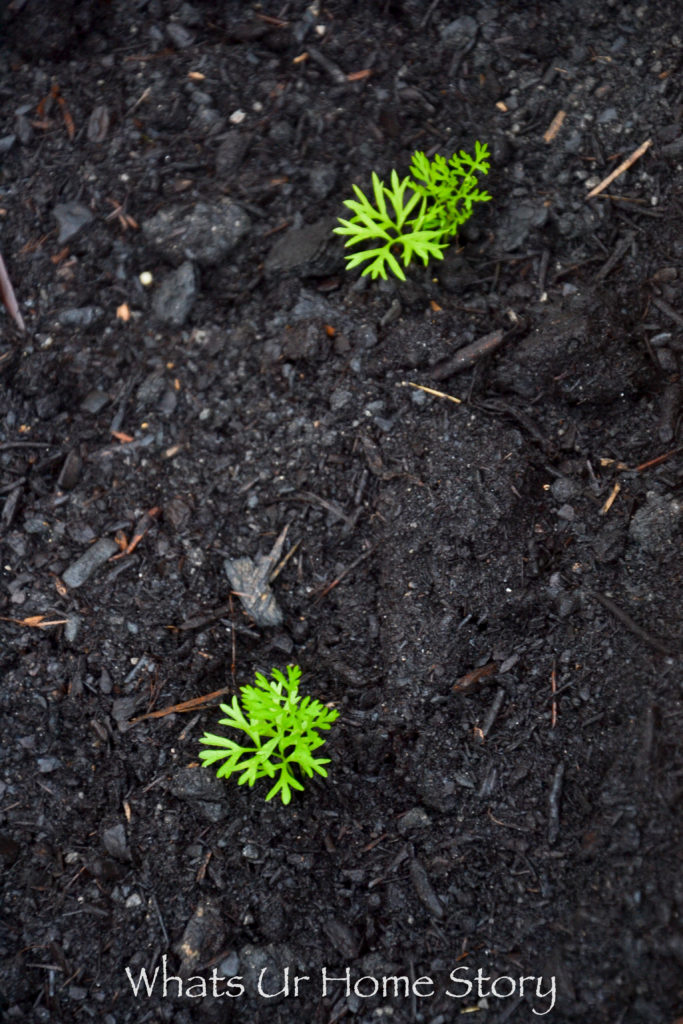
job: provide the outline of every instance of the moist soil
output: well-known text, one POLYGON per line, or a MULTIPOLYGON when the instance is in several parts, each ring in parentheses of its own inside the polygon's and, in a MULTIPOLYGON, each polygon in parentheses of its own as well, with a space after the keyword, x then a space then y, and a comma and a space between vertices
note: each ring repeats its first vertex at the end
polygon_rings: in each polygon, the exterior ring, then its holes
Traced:
POLYGON ((683 881, 681 877, 680 388, 683 313, 681 24, 679 3, 350 2, 180 3, 167 0, 60 3, 16 0, 5 9, 0 60, 0 244, 26 330, 4 309, 0 318, 1 698, 2 1011, 8 1022, 423 1022, 536 1020, 671 1024, 683 1013, 683 881), (490 145, 489 203, 480 203, 441 263, 411 266, 405 284, 346 273, 341 240, 330 232, 353 188, 407 169, 415 149, 447 156, 479 140, 490 145), (310 780, 289 806, 198 765, 202 732, 218 730, 219 707, 260 671, 301 665, 304 691, 341 712, 326 738, 329 777, 310 780), (640 156, 592 199, 586 194, 646 142, 640 156))

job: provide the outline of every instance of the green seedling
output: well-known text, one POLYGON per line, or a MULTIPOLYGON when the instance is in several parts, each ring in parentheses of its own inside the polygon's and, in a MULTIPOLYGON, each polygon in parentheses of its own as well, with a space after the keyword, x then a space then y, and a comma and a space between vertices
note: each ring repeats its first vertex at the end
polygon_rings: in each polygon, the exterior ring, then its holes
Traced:
POLYGON ((338 218, 340 226, 333 229, 336 234, 348 236, 345 246, 380 243, 375 247, 346 255, 347 271, 369 261, 361 272, 375 279, 379 276, 386 280, 388 269, 401 280, 405 280, 405 274, 398 260, 407 268, 414 256, 421 258, 426 266, 430 258, 443 259, 443 253, 461 225, 471 217, 473 203, 490 201, 491 195, 477 188, 477 174, 487 174, 490 167, 488 146, 476 141, 474 158, 463 151, 447 160, 437 153, 431 161, 423 152, 415 151, 410 168, 411 175, 399 180, 396 170, 392 170, 389 187, 373 171, 372 178, 374 203, 354 183, 353 188, 357 198, 343 201, 354 215, 349 219, 338 218))
POLYGON ((200 750, 199 756, 206 767, 223 760, 216 777, 228 778, 239 771, 238 783, 252 786, 257 779, 266 777, 277 781, 266 797, 267 802, 279 793, 284 805, 290 803, 292 790, 303 790, 303 786, 292 770, 295 766, 308 778, 315 773, 327 777, 327 770, 323 767, 330 759, 314 757, 312 753, 326 742, 318 734, 318 730, 328 730, 340 713, 307 696, 302 698, 297 691, 302 669, 291 665, 287 667, 287 676, 277 669, 272 670, 270 680, 260 673, 256 673, 254 686, 246 685, 240 688, 241 704, 235 695, 231 704, 219 705, 225 716, 219 723, 241 731, 250 740, 244 746, 234 740, 207 732, 199 741, 210 749, 200 750))

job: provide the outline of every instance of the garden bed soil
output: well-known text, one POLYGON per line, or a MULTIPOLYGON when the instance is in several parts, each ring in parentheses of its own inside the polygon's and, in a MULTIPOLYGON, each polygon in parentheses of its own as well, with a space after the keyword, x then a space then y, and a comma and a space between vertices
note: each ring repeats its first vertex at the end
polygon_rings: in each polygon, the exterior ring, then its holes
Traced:
POLYGON ((678 2, 424 3, 412 0, 197 4, 162 1, 13 2, 6 6, 0 50, 0 246, 26 328, 0 314, 1 689, 0 804, 2 1007, 7 1022, 368 1022, 530 1021, 671 1024, 683 1014, 680 470, 680 373, 683 315, 681 22, 678 2), (330 232, 353 185, 406 170, 416 149, 448 155, 479 140, 491 147, 490 203, 480 204, 442 262, 411 267, 405 284, 345 273, 341 240, 330 232), (341 711, 324 748, 330 776, 310 781, 287 807, 198 766, 199 737, 217 729, 217 703, 274 666, 301 665, 305 691, 341 711), (641 146, 640 156, 592 199, 586 195, 641 146), (246 593, 260 566, 263 608, 246 593))

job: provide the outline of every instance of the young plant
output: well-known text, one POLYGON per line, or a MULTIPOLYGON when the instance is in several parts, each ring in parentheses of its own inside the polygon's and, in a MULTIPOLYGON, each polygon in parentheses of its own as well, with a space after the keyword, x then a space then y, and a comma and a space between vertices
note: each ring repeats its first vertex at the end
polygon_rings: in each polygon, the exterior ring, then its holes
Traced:
POLYGON ((491 195, 477 188, 477 175, 489 173, 488 146, 476 141, 474 158, 463 151, 447 160, 437 153, 431 161, 423 152, 415 151, 410 167, 411 175, 399 180, 397 172, 392 170, 389 187, 373 171, 372 178, 374 203, 354 183, 353 188, 357 198, 343 201, 355 216, 348 219, 338 218, 340 226, 333 229, 336 234, 348 236, 345 247, 363 244, 376 245, 346 256, 347 271, 369 260, 361 273, 375 279, 379 276, 386 280, 388 269, 402 281, 406 278, 398 257, 406 268, 414 256, 421 258, 426 266, 430 258, 443 259, 443 253, 461 225, 471 216, 473 203, 490 201, 491 195))
POLYGON ((292 789, 303 790, 303 786, 292 771, 295 766, 306 776, 311 777, 315 772, 326 778, 327 770, 323 767, 330 759, 314 757, 312 753, 325 743, 316 730, 328 730, 339 715, 338 711, 324 707, 319 701, 299 695, 298 688, 301 672, 300 667, 289 665, 286 676, 276 668, 272 670, 270 680, 260 673, 256 673, 254 686, 241 686, 241 706, 236 695, 230 704, 219 705, 225 716, 219 723, 241 731, 249 740, 243 745, 234 740, 207 732, 199 741, 209 748, 200 751, 199 757, 207 767, 221 760, 225 761, 217 771, 217 778, 227 778, 239 771, 238 783, 252 786, 257 779, 266 777, 277 780, 266 797, 267 802, 279 793, 284 805, 290 802, 292 789))

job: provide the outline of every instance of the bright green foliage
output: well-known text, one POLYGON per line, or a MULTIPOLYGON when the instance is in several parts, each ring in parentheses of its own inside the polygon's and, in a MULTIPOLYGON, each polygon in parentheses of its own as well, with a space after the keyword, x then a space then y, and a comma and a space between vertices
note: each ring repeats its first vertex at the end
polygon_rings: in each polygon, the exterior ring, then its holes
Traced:
POLYGON ((241 686, 241 707, 237 697, 233 697, 231 705, 220 704, 225 716, 219 723, 240 730, 247 735, 250 744, 243 746, 233 740, 207 732, 199 741, 211 748, 200 751, 199 756, 205 767, 224 759, 216 777, 229 777, 236 772, 241 772, 237 783, 253 785, 256 780, 265 777, 277 779, 267 796, 268 801, 279 792, 284 805, 290 802, 292 789, 303 790, 303 786, 291 770, 295 765, 309 778, 315 773, 327 777, 327 770, 323 767, 330 759, 314 757, 312 752, 325 743, 316 730, 328 730, 339 715, 338 711, 324 707, 319 701, 298 695, 301 668, 289 665, 286 678, 277 668, 272 670, 270 680, 257 672, 254 686, 241 686))
POLYGON ((338 217, 340 225, 333 232, 348 237, 345 247, 366 243, 380 243, 374 248, 367 248, 346 256, 348 271, 368 260, 362 272, 375 279, 379 276, 387 280, 387 269, 400 279, 406 279, 398 257, 406 268, 414 256, 420 257, 426 266, 430 258, 443 259, 443 253, 461 225, 471 216, 473 203, 489 201, 492 196, 477 188, 477 175, 489 173, 488 146, 476 141, 474 158, 463 151, 447 160, 438 154, 430 161, 423 152, 417 151, 413 156, 410 169, 412 176, 399 180, 396 170, 392 171, 389 187, 373 172, 372 177, 374 204, 354 183, 353 188, 357 198, 343 201, 355 216, 347 220, 338 217))

